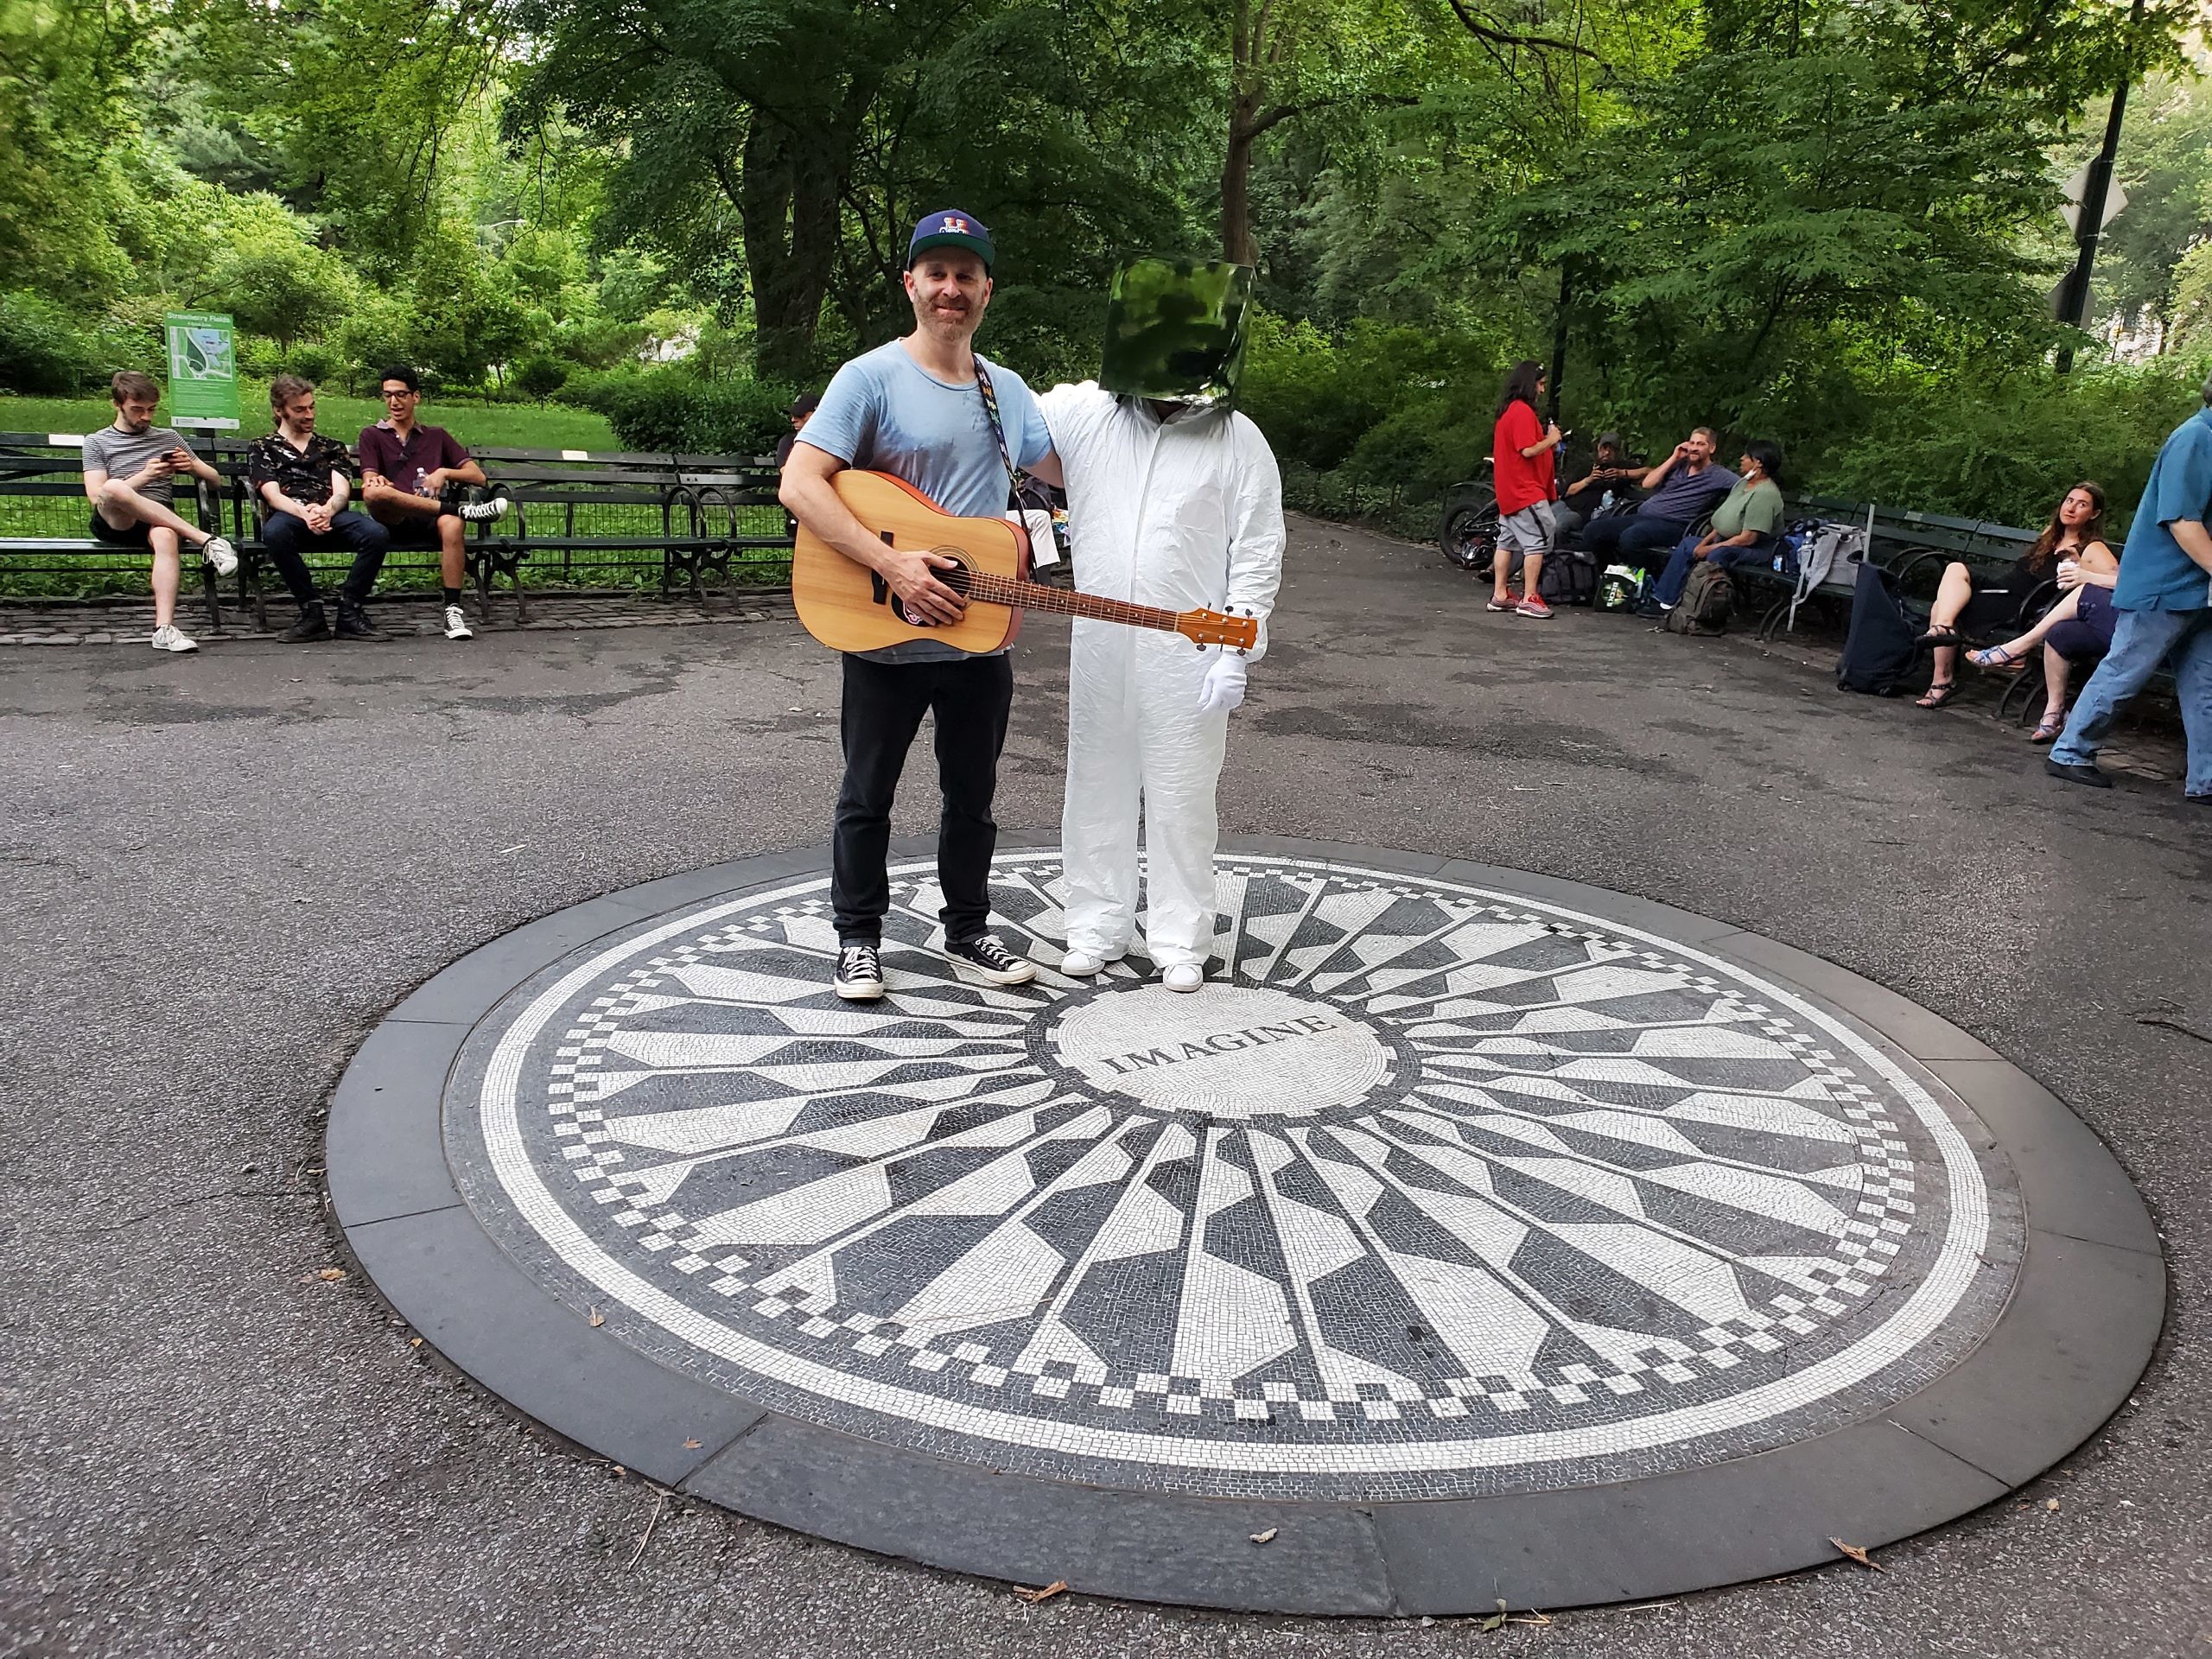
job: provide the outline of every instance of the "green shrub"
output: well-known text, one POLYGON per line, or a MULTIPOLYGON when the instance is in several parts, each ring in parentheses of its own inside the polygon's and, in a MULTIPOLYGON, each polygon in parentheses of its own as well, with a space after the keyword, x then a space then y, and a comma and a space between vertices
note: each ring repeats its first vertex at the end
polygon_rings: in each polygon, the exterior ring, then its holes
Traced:
POLYGON ((569 378, 569 367, 556 359, 544 357, 537 357, 526 360, 515 371, 512 383, 515 389, 534 400, 543 401, 560 391, 569 378))
POLYGON ((105 320, 87 321, 41 296, 19 291, 0 293, 0 390, 24 394, 58 396, 105 390, 111 374, 121 368, 159 372, 163 367, 158 335, 150 328, 124 327, 105 320))
POLYGON ((1863 434, 1823 455, 1802 483, 1808 491, 2030 527, 2041 524, 2068 488, 2084 479, 2095 481, 2107 493, 2107 531, 2123 534, 2159 447, 2175 427, 2202 407, 2202 366, 2164 360, 2148 365, 2020 378, 1993 389, 1978 390, 1948 383, 1904 390, 1885 401, 1863 434))
POLYGON ((795 392, 787 384, 762 380, 706 380, 677 368, 594 378, 563 397, 604 414, 625 448, 633 451, 760 454, 772 451, 788 425, 785 411, 795 392))

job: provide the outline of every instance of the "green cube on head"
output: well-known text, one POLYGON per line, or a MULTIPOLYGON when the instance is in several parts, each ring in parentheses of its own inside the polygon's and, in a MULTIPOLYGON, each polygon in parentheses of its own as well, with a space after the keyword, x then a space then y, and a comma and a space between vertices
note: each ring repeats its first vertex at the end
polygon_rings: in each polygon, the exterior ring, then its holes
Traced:
POLYGON ((1107 333, 1099 385, 1116 394, 1205 405, 1232 401, 1244 353, 1254 279, 1253 268, 1229 263, 1147 257, 1129 261, 1116 272, 1110 289, 1107 333))

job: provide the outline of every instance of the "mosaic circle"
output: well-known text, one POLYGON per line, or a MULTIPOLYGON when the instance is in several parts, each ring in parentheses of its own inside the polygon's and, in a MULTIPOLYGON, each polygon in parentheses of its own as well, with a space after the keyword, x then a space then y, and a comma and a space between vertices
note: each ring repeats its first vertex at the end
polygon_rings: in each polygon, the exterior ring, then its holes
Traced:
POLYGON ((902 1448, 1045 1478, 1205 1495, 1398 1498, 1535 1490, 1662 1472, 1786 1445, 1878 1412, 1955 1366, 1994 1323, 2021 1262, 2020 1209, 2006 1168, 1881 1048, 1794 995, 1719 959, 1613 923, 1453 882, 1282 856, 1224 860, 1214 977, 1195 995, 1167 993, 1139 950, 1091 982, 1064 979, 1058 855, 1014 853, 998 861, 992 893, 1003 940, 1041 964, 1034 983, 1000 988, 966 979, 944 953, 931 869, 894 868, 882 1003, 841 1004, 828 986, 836 941, 821 874, 652 920, 541 974, 477 1027, 454 1071, 445 1106, 449 1160, 479 1219, 555 1296, 596 1313, 616 1338, 791 1414, 902 1448))

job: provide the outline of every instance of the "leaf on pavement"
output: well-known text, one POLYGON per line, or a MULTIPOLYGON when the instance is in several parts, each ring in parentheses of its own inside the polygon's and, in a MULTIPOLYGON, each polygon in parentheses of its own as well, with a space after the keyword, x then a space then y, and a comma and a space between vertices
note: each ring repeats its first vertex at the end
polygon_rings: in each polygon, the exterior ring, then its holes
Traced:
POLYGON ((1264 1545, 1269 1543, 1278 1535, 1279 1528, 1270 1527, 1263 1531, 1250 1535, 1250 1541, 1256 1545, 1264 1545))
POLYGON ((1037 1590, 1015 1586, 1012 1592, 1016 1597, 1033 1605, 1041 1603, 1065 1591, 1069 1587, 1063 1579, 1037 1590))
POLYGON ((1878 1572, 1885 1572, 1885 1568, 1872 1560, 1866 1548, 1846 1542, 1840 1538, 1831 1536, 1829 1541, 1845 1556, 1863 1567, 1878 1572))
POLYGON ((702 1444, 698 1439, 688 1439, 683 1443, 685 1449, 700 1449, 702 1444))
POLYGON ((605 1317, 594 1305, 589 1309, 588 1323, 591 1327, 597 1328, 605 1325, 605 1317))
POLYGON ((344 1281, 347 1276, 346 1270, 340 1268, 330 1267, 319 1270, 316 1276, 324 1282, 335 1282, 344 1281))

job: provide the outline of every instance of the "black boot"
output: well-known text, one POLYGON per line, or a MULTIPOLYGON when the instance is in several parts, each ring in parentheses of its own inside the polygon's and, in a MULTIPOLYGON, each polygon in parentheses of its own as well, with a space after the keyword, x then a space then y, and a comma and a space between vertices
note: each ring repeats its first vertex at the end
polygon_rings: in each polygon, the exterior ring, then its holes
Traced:
POLYGON ((341 639, 376 641, 384 641, 390 637, 372 624, 359 604, 341 595, 338 604, 335 632, 341 639))
POLYGON ((322 603, 318 600, 312 600, 302 607, 299 616, 292 626, 279 637, 280 643, 302 643, 326 639, 332 636, 322 603))

